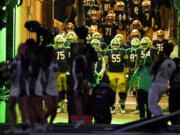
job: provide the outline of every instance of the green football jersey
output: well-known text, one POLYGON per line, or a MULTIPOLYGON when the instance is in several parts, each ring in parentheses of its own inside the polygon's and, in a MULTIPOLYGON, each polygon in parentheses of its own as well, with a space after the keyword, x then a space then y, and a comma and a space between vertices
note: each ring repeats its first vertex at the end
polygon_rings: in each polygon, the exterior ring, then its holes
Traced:
POLYGON ((127 59, 126 62, 126 67, 133 69, 135 68, 137 60, 137 48, 129 48, 127 49, 126 50, 127 59))
POLYGON ((108 61, 108 71, 111 72, 123 72, 125 65, 125 60, 124 58, 126 53, 124 49, 120 49, 116 50, 109 50, 107 51, 108 61))
POLYGON ((141 64, 146 56, 151 56, 154 62, 156 60, 158 53, 158 49, 153 47, 151 48, 145 48, 141 47, 137 49, 137 63, 140 64, 141 64))
POLYGON ((57 60, 59 67, 59 72, 67 72, 69 69, 69 52, 70 52, 69 48, 60 48, 62 49, 58 49, 56 50, 57 56, 57 60))

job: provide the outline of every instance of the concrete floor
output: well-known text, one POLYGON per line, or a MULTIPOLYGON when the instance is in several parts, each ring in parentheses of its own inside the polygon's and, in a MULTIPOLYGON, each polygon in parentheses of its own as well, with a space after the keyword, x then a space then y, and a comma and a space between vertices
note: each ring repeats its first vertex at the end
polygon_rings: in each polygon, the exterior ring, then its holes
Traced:
MULTIPOLYGON (((111 125, 97 124, 87 124, 83 125, 79 128, 75 129, 74 126, 74 124, 67 124, 68 120, 67 113, 58 113, 58 114, 55 120, 55 124, 56 122, 57 124, 50 125, 50 129, 45 133, 38 133, 40 132, 32 133, 28 134, 31 135, 62 135, 66 134, 73 135, 77 135, 81 134, 86 135, 91 135, 89 134, 97 135, 101 134, 102 135, 120 135, 118 134, 127 135, 140 135, 142 134, 149 135, 153 133, 135 132, 119 132, 116 127, 122 127, 125 125, 130 125, 125 123, 133 122, 139 119, 138 115, 140 114, 135 114, 133 113, 136 107, 135 97, 129 95, 127 99, 126 106, 126 112, 125 114, 121 114, 120 112, 113 114, 112 121, 111 125)), ((163 109, 165 113, 168 113, 168 108, 167 110, 168 102, 168 97, 169 96, 165 95, 160 102, 160 105, 163 109)), ((4 131, 9 128, 10 124, 0 124, 0 135, 4 135, 4 131)), ((159 132, 156 134, 172 135, 176 135, 176 133, 169 133, 163 132, 159 132)))
MULTIPOLYGON (((126 113, 122 114, 121 115, 120 111, 116 111, 118 112, 112 115, 112 120, 111 124, 122 124, 134 121, 139 120, 139 114, 135 114, 134 112, 136 107, 136 101, 134 96, 130 95, 129 94, 126 102, 126 113)), ((68 117, 67 113, 58 113, 57 117, 56 117, 54 122, 57 123, 67 123, 68 121, 68 117)), ((168 96, 166 95, 164 95, 160 102, 160 106, 163 108, 164 112, 164 113, 168 113, 168 96)))

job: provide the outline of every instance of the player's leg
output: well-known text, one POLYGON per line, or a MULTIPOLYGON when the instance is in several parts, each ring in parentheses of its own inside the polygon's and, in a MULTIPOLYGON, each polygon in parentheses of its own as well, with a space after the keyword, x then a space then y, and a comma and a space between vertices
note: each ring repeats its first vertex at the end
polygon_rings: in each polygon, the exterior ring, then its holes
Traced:
POLYGON ((57 113, 58 101, 58 96, 51 96, 52 106, 52 110, 50 120, 50 124, 52 124, 55 118, 57 113))
POLYGON ((121 110, 121 113, 125 113, 125 104, 127 96, 126 84, 124 83, 126 82, 125 75, 124 73, 120 73, 119 75, 118 84, 118 88, 120 100, 119 101, 120 106, 121 110))
MULTIPOLYGON (((110 84, 109 85, 112 90, 116 93, 117 89, 117 80, 115 76, 116 73, 113 73, 109 72, 108 75, 109 76, 110 84)), ((117 106, 116 108, 117 105, 116 104, 118 99, 116 94, 115 99, 115 104, 113 105, 111 109, 111 113, 115 113, 117 109, 116 110, 117 106)))
POLYGON ((139 89, 137 91, 137 103, 139 107, 139 113, 140 119, 144 119, 145 117, 145 110, 144 101, 145 103, 143 95, 143 90, 139 89))

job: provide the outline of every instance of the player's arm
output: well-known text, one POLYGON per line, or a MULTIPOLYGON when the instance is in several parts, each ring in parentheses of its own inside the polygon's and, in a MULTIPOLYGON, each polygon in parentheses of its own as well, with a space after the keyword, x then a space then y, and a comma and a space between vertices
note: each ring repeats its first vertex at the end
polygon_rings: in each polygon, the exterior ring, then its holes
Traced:
POLYGON ((159 28, 161 25, 161 17, 160 13, 158 9, 155 9, 154 14, 154 22, 155 26, 154 27, 155 29, 159 29, 159 28))
POLYGON ((154 61, 156 61, 158 57, 158 49, 156 48, 154 48, 154 53, 152 57, 154 61))
POLYGON ((131 78, 129 90, 131 91, 134 87, 137 81, 137 80, 139 73, 139 68, 140 70, 139 66, 134 72, 131 78))
POLYGON ((126 74, 130 73, 129 72, 129 70, 128 61, 129 57, 127 53, 127 50, 123 50, 126 51, 124 53, 123 60, 125 65, 124 72, 126 74))
POLYGON ((108 66, 109 62, 109 55, 107 53, 104 57, 104 58, 106 69, 108 69, 109 65, 108 66))
POLYGON ((135 65, 135 70, 139 65, 140 61, 141 57, 140 59, 141 55, 139 54, 140 52, 139 53, 137 49, 137 55, 135 65))
POLYGON ((106 66, 105 59, 106 58, 102 57, 102 68, 100 72, 97 74, 101 77, 103 75, 106 69, 106 66))

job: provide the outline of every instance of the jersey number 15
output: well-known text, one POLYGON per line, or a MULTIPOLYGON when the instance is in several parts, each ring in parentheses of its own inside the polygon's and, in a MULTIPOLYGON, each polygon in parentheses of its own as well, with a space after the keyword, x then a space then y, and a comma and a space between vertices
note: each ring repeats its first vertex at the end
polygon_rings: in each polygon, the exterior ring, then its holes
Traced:
POLYGON ((65 55, 63 51, 59 51, 61 52, 57 52, 57 60, 64 60, 65 59, 65 55))

